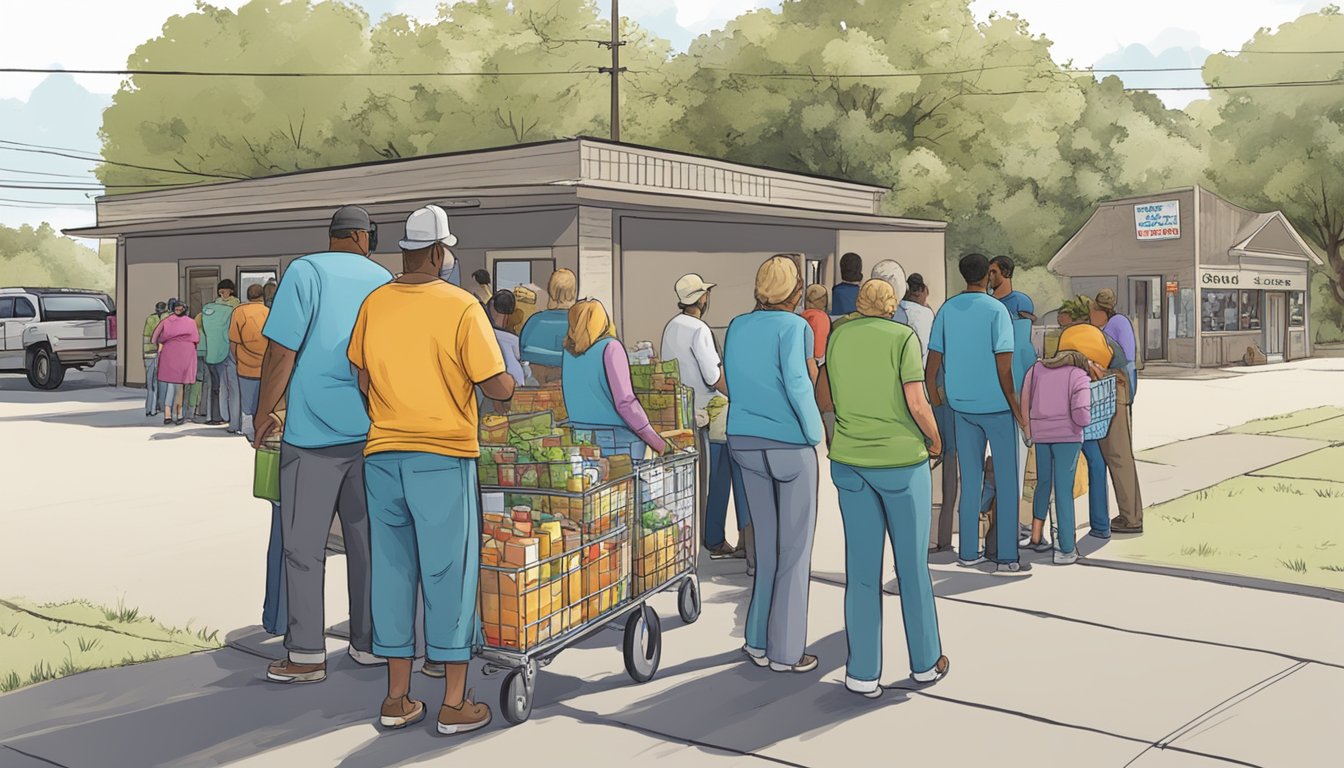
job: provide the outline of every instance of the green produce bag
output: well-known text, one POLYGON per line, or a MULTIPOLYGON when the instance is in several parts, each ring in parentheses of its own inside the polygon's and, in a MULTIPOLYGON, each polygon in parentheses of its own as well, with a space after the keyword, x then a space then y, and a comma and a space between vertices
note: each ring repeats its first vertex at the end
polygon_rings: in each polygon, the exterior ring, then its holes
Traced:
POLYGON ((254 497, 278 503, 280 499, 280 450, 263 447, 256 450, 254 465, 254 486, 253 491, 254 497))

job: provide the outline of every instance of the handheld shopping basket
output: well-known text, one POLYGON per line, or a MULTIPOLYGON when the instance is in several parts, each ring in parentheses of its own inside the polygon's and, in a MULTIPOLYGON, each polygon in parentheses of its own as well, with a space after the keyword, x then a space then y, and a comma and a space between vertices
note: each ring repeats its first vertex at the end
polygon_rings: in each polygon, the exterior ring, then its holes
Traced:
POLYGON ((1115 414, 1117 405, 1117 376, 1111 375, 1098 381, 1090 382, 1091 398, 1091 419, 1089 425, 1084 430, 1083 437, 1084 441, 1092 441, 1104 439, 1108 434, 1111 420, 1115 414))
POLYGON ((655 676, 661 659, 661 621, 647 600, 677 584, 679 614, 687 624, 699 618, 700 602, 694 555, 697 498, 694 487, 698 457, 694 452, 637 463, 634 474, 577 492, 526 488, 482 487, 483 495, 502 496, 505 511, 524 505, 546 513, 543 530, 558 520, 563 527, 558 546, 552 543, 546 553, 521 552, 505 542, 506 556, 498 563, 481 565, 481 612, 485 641, 480 650, 486 676, 507 671, 500 693, 500 709, 507 723, 520 724, 530 716, 539 669, 549 665, 560 652, 623 620, 623 651, 626 671, 635 682, 646 682, 655 676), (655 529, 676 531, 673 552, 648 552, 640 547, 649 532, 636 512, 642 499, 675 508, 672 523, 655 529), (659 564, 655 573, 632 563, 659 564), (632 556, 632 533, 640 556, 632 556))

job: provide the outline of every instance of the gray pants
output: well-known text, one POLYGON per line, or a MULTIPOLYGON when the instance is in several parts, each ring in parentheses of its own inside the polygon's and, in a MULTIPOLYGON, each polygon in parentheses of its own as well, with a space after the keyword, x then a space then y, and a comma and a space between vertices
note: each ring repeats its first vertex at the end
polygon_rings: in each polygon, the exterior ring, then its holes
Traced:
POLYGON ((212 421, 227 421, 230 431, 241 432, 241 415, 240 390, 236 365, 231 354, 221 362, 209 364, 210 384, 210 417, 212 421))
POLYGON ((763 650, 772 662, 789 665, 798 664, 806 648, 811 559, 817 513, 818 467, 815 449, 811 447, 756 449, 740 449, 741 442, 729 437, 729 444, 734 458, 741 467, 753 531, 756 569, 745 631, 746 644, 752 649, 763 650))
POLYGON ((281 526, 289 617, 285 643, 291 660, 297 663, 317 663, 325 659, 325 634, 324 597, 326 546, 334 515, 339 515, 347 561, 350 626, 350 645, 358 651, 372 652, 370 543, 364 477, 363 442, 318 449, 299 448, 283 442, 281 448, 281 526))

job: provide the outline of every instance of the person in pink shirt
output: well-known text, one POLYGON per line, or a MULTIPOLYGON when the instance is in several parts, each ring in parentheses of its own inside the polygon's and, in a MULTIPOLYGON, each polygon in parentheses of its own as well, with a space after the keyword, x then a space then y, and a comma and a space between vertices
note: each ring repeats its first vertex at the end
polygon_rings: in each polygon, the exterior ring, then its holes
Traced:
POLYGON ((182 399, 186 387, 196 381, 198 358, 197 349, 200 339, 199 331, 194 320, 187 315, 187 305, 175 299, 170 304, 170 315, 162 320, 156 328, 151 338, 151 343, 158 345, 158 381, 166 384, 164 406, 164 425, 173 423, 172 413, 176 407, 176 424, 184 423, 182 399))
POLYGON ((1022 394, 1022 410, 1029 429, 1025 437, 1028 445, 1035 444, 1037 476, 1030 546, 1037 551, 1046 551, 1044 532, 1052 489, 1054 493, 1058 527, 1058 549, 1052 557, 1056 565, 1072 564, 1077 561, 1073 485, 1079 457, 1082 449, 1084 428, 1090 424, 1091 399, 1089 362, 1080 352, 1064 351, 1050 359, 1037 361, 1025 376, 1022 394))

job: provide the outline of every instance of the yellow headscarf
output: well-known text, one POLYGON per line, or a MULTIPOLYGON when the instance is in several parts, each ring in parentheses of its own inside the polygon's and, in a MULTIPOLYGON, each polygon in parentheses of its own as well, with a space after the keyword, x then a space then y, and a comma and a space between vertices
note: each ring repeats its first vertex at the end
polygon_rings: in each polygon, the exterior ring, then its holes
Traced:
POLYGON ((1090 360, 1104 368, 1109 366, 1113 358, 1113 353, 1101 330, 1092 325, 1084 323, 1080 323, 1065 328, 1060 337, 1058 351, 1075 351, 1084 355, 1090 360))
POLYGON ((568 312, 569 329, 564 342, 565 349, 576 355, 582 355, 603 338, 615 338, 616 330, 601 302, 594 299, 578 301, 568 312))
POLYGON ((523 328, 529 318, 537 312, 536 295, 532 290, 522 285, 513 287, 516 302, 514 313, 508 318, 507 329, 515 335, 520 335, 523 328))

